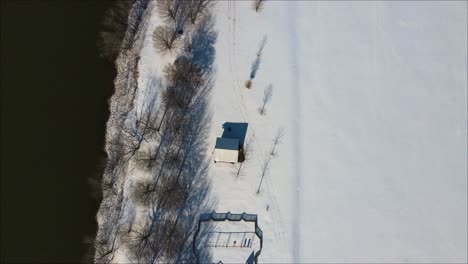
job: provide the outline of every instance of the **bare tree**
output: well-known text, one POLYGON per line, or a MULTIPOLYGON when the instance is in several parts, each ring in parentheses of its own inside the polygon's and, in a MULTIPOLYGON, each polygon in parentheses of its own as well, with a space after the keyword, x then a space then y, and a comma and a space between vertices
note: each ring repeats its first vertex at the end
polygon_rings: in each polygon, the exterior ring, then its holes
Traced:
POLYGON ((281 144, 282 143, 282 139, 284 135, 284 128, 280 127, 282 128, 278 128, 277 134, 275 136, 273 140, 273 144, 272 148, 270 152, 270 155, 275 157, 277 155, 276 153, 276 149, 277 145, 281 144))
POLYGON ((142 145, 143 141, 147 141, 155 136, 158 109, 157 108, 157 103, 159 95, 159 87, 161 87, 161 81, 157 78, 153 76, 148 79, 149 81, 146 88, 143 89, 143 93, 138 96, 139 102, 135 108, 126 115, 127 117, 122 130, 122 137, 116 143, 124 146, 124 154, 130 158, 133 157, 142 145))
POLYGON ((264 6, 264 0, 254 0, 253 5, 254 8, 256 12, 258 12, 262 10, 264 6))
MULTIPOLYGON (((177 59, 165 69, 165 80, 160 99, 142 100, 140 92, 134 101, 134 110, 123 112, 121 116, 125 129, 119 129, 108 148, 110 154, 106 177, 112 180, 112 196, 107 199, 113 202, 107 211, 103 204, 99 211, 111 213, 100 218, 106 219, 106 226, 100 226, 102 235, 96 243, 100 249, 95 258, 96 262, 113 262, 113 256, 119 245, 125 245, 126 250, 135 262, 152 263, 160 262, 193 263, 194 256, 190 242, 196 229, 196 220, 198 213, 208 206, 209 183, 207 179, 208 163, 206 156, 206 138, 210 117, 208 109, 210 91, 213 83, 212 66, 214 55, 214 43, 217 35, 211 32, 210 14, 197 11, 200 18, 195 18, 195 32, 190 32, 185 40, 189 40, 191 45, 189 51, 178 51, 177 59), (137 165, 139 170, 144 170, 145 177, 132 183, 128 196, 124 195, 123 187, 128 181, 119 176, 132 172, 131 165, 137 165), (139 209, 136 220, 128 213, 119 214, 118 211, 127 212, 122 209, 122 198, 135 208, 139 209), (154 129, 162 129, 156 133, 154 129)), ((160 0, 166 4, 186 4, 181 0, 160 0)), ((178 18, 179 11, 175 11, 174 19, 178 18)), ((165 23, 172 23, 169 18, 165 23)))
POLYGON ((176 44, 177 37, 177 33, 174 27, 172 26, 164 25, 166 26, 157 26, 153 33, 153 44, 156 49, 161 52, 164 52, 171 51, 175 48, 176 44))
POLYGON ((148 5, 149 1, 150 0, 124 0, 122 1, 132 2, 133 5, 128 17, 128 25, 127 32, 123 40, 122 47, 122 48, 126 49, 130 49, 133 45, 135 40, 135 37, 139 29, 143 16, 144 13, 148 5))
POLYGON ((168 107, 176 107, 182 109, 186 108, 190 103, 201 86, 205 85, 206 79, 203 72, 198 65, 194 64, 186 56, 180 56, 173 63, 169 65, 164 69, 167 86, 164 94, 168 107))
POLYGON ((172 63, 166 66, 164 70, 165 73, 166 85, 162 95, 163 99, 164 111, 156 129, 159 132, 165 120, 167 114, 177 108, 180 109, 186 109, 192 101, 199 88, 203 86, 206 82, 206 78, 205 74, 198 65, 192 62, 186 56, 180 56, 172 63))
POLYGON ((134 227, 131 232, 129 242, 129 248, 130 252, 139 262, 143 262, 148 263, 150 258, 154 255, 160 253, 162 249, 162 245, 159 243, 157 243, 157 237, 159 234, 158 230, 165 224, 163 223, 158 223, 160 218, 156 210, 153 208, 149 214, 145 222, 134 227))
POLYGON ((131 195, 133 200, 136 204, 144 206, 148 206, 155 200, 156 196, 156 189, 154 183, 151 179, 145 179, 137 182, 134 186, 132 190, 133 190, 131 195))
POLYGON ((155 148, 154 146, 150 146, 144 150, 141 150, 137 152, 135 156, 136 156, 135 161, 137 166, 141 169, 145 171, 150 171, 156 164, 157 166, 157 160, 155 148))
POLYGON ((166 20, 170 20, 175 21, 178 16, 179 12, 181 12, 183 7, 184 1, 178 0, 157 0, 157 9, 161 17, 166 20))
POLYGON ((258 187, 257 192, 258 195, 260 192, 261 187, 263 182, 264 177, 267 175, 270 169, 270 165, 271 157, 269 154, 264 160, 264 161, 261 168, 261 180, 258 187))
POLYGON ((191 61, 190 59, 185 56, 179 56, 173 63, 168 65, 164 70, 166 79, 169 86, 177 86, 181 85, 184 88, 188 88, 193 87, 193 89, 196 89, 203 85, 204 81, 203 73, 199 66, 191 61))
POLYGON ((245 84, 246 88, 250 89, 252 84, 253 79, 255 78, 261 62, 262 54, 262 53, 267 41, 267 36, 265 35, 262 40, 260 44, 259 49, 257 52, 256 57, 253 63, 252 64, 250 73, 249 77, 249 81, 248 79, 245 84))
POLYGON ((178 183, 175 183, 167 188, 162 192, 161 192, 159 196, 161 200, 162 198, 161 207, 164 209, 175 209, 180 208, 183 204, 187 195, 185 188, 178 183))
POLYGON ((174 25, 177 33, 178 32, 182 33, 186 23, 189 17, 191 2, 186 0, 158 0, 157 5, 158 11, 160 15, 165 21, 166 23, 170 23, 174 25))
POLYGON ((244 145, 240 152, 240 156, 239 161, 240 159, 239 166, 235 172, 236 176, 237 177, 238 177, 244 174, 244 163, 250 160, 250 156, 253 150, 253 147, 254 137, 252 136, 248 138, 248 139, 244 145))
POLYGON ((270 84, 265 88, 264 93, 264 95, 262 101, 262 105, 258 110, 261 116, 266 114, 266 110, 265 108, 268 102, 270 102, 272 98, 273 92, 273 88, 272 84, 270 84))
POLYGON ((276 151, 275 153, 276 147, 280 144, 281 144, 283 136, 284 136, 284 128, 279 128, 273 140, 273 144, 271 150, 268 154, 266 158, 265 158, 261 168, 261 180, 259 186, 257 190, 257 194, 260 193, 261 186, 264 178, 268 173, 270 169, 270 163, 272 159, 273 158, 277 156, 276 151))
POLYGON ((210 0, 189 0, 189 6, 188 15, 191 23, 194 24, 202 17, 206 14, 209 13, 214 4, 214 1, 210 0))
POLYGON ((157 104, 159 97, 160 91, 163 85, 161 80, 153 75, 151 75, 147 80, 146 88, 143 92, 139 97, 141 97, 141 102, 135 114, 135 128, 142 137, 146 140, 152 137, 156 131, 157 113, 159 112, 159 108, 157 108, 157 104))

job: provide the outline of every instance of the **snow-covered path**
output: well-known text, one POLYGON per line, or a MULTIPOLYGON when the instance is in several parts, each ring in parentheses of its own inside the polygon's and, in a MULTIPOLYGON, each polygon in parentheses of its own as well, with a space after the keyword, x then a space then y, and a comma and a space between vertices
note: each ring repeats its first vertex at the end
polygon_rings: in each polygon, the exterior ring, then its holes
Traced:
POLYGON ((221 125, 225 122, 249 122, 248 134, 255 134, 254 159, 247 164, 247 176, 234 180, 230 168, 218 164, 212 168, 219 210, 247 211, 259 214, 260 224, 267 239, 260 260, 266 262, 278 261, 325 262, 429 262, 466 261, 467 181, 466 118, 467 50, 467 2, 406 2, 266 1, 264 10, 256 14, 249 1, 219 2, 216 25, 219 33, 216 62, 218 72, 213 98, 213 138, 222 134, 221 125), (259 179, 261 162, 271 145, 271 141, 278 127, 286 127, 286 137, 275 158, 262 195, 254 195, 259 179), (263 37, 267 38, 259 70, 250 91, 243 87, 263 37), (261 117, 257 112, 265 87, 271 83, 274 87, 273 101, 267 106, 267 116, 261 117), (265 205, 271 205, 271 211, 265 212, 265 205))
POLYGON ((288 39, 290 84, 292 103, 291 115, 290 134, 291 140, 293 161, 291 165, 291 175, 294 188, 292 192, 293 197, 291 206, 292 212, 292 228, 291 233, 293 237, 292 244, 292 253, 294 262, 300 262, 300 250, 301 234, 300 230, 301 222, 301 212, 302 208, 301 197, 302 189, 301 191, 302 173, 302 164, 301 141, 302 137, 301 132, 302 115, 301 110, 301 84, 299 83, 301 71, 298 64, 299 54, 299 43, 297 29, 298 27, 296 18, 298 14, 296 2, 288 2, 288 30, 289 34, 288 39))

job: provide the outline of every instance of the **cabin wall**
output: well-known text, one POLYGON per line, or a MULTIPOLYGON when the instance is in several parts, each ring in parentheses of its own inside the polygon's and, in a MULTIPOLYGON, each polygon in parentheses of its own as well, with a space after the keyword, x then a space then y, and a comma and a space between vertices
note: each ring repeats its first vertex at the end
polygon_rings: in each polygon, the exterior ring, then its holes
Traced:
POLYGON ((233 162, 237 163, 238 161, 238 157, 239 151, 237 150, 230 150, 220 149, 216 149, 215 152, 215 161, 218 162, 233 162))

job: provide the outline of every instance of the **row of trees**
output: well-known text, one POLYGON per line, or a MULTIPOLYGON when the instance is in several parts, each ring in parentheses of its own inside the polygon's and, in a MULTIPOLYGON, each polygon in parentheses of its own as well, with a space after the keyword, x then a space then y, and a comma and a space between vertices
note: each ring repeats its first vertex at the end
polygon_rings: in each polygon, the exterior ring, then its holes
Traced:
POLYGON ((104 219, 95 241, 95 262, 108 263, 113 261, 114 252, 123 245, 127 248, 131 257, 140 262, 151 263, 164 261, 175 262, 193 262, 194 258, 190 241, 191 237, 195 230, 195 217, 207 204, 205 200, 209 187, 206 177, 207 166, 205 137, 208 126, 209 115, 207 111, 208 98, 212 83, 212 65, 214 58, 214 44, 217 35, 213 30, 213 22, 209 12, 212 3, 208 1, 193 1, 166 0, 157 2, 160 15, 166 11, 165 23, 179 25, 181 20, 190 23, 190 30, 182 37, 179 33, 178 40, 181 48, 176 55, 176 60, 165 67, 163 79, 151 75, 145 82, 145 88, 140 87, 141 93, 135 101, 137 106, 128 112, 119 112, 118 119, 125 120, 123 125, 107 143, 108 158, 103 181, 101 185, 104 197, 115 197, 115 199, 104 199, 100 209, 100 218, 104 219), (121 180, 123 175, 137 171, 144 172, 145 177, 132 184, 129 196, 123 193, 125 181, 121 180), (144 214, 137 213, 143 209, 144 214))
POLYGON ((270 150, 266 156, 261 167, 261 179, 257 190, 257 194, 261 193, 261 188, 264 178, 269 172, 272 159, 273 158, 277 156, 277 152, 276 149, 278 145, 282 143, 282 140, 284 136, 284 128, 279 128, 275 136, 272 141, 272 145, 270 150))
POLYGON ((103 263, 113 262, 114 253, 119 247, 118 239, 121 228, 120 220, 122 219, 126 203, 124 198, 123 189, 127 173, 128 164, 132 153, 126 145, 126 136, 123 130, 125 118, 131 108, 138 75, 137 67, 139 59, 137 55, 141 49, 142 39, 138 37, 138 33, 144 26, 143 15, 148 5, 148 0, 131 0, 127 1, 116 1, 111 9, 107 12, 104 23, 104 28, 100 35, 99 43, 101 48, 102 55, 114 62, 118 73, 114 82, 116 91, 109 102, 111 111, 107 125, 106 142, 106 149, 107 157, 106 164, 102 178, 96 185, 100 185, 103 198, 97 216, 99 226, 94 242, 94 254, 90 253, 94 262, 103 263))
POLYGON ((177 47, 180 40, 180 36, 186 31, 187 25, 189 29, 196 25, 201 20, 209 14, 214 4, 214 1, 206 0, 158 0, 157 5, 159 16, 163 19, 164 24, 157 27, 156 28, 153 33, 153 40, 154 46, 158 51, 163 52, 173 51, 177 47))
POLYGON ((153 81, 155 89, 149 89, 142 97, 141 107, 130 114, 129 121, 125 133, 127 137, 125 147, 133 165, 139 170, 147 172, 145 177, 135 183, 130 195, 133 203, 146 211, 144 218, 135 225, 129 220, 127 234, 122 236, 121 240, 127 247, 131 256, 140 262, 151 263, 164 261, 173 262, 193 262, 194 258, 190 240, 196 228, 195 217, 205 205, 209 186, 206 176, 207 168, 205 136, 208 128, 209 113, 207 109, 209 93, 212 86, 212 61, 207 62, 206 58, 214 57, 213 53, 206 57, 199 54, 200 50, 204 49, 214 53, 213 45, 216 39, 211 18, 207 10, 208 1, 166 1, 158 1, 160 16, 172 23, 185 19, 182 14, 187 14, 188 21, 195 23, 182 39, 178 39, 183 45, 176 55, 176 59, 165 67, 163 80, 153 81))

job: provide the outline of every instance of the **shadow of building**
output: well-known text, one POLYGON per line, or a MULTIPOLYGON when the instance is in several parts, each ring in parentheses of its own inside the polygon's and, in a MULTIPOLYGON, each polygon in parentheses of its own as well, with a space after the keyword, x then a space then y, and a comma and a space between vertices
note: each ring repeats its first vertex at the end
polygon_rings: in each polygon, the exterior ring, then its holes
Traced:
POLYGON ((247 131, 248 127, 248 123, 241 123, 225 122, 223 125, 224 132, 223 130, 222 138, 226 138, 237 139, 239 140, 239 149, 243 149, 247 131))

